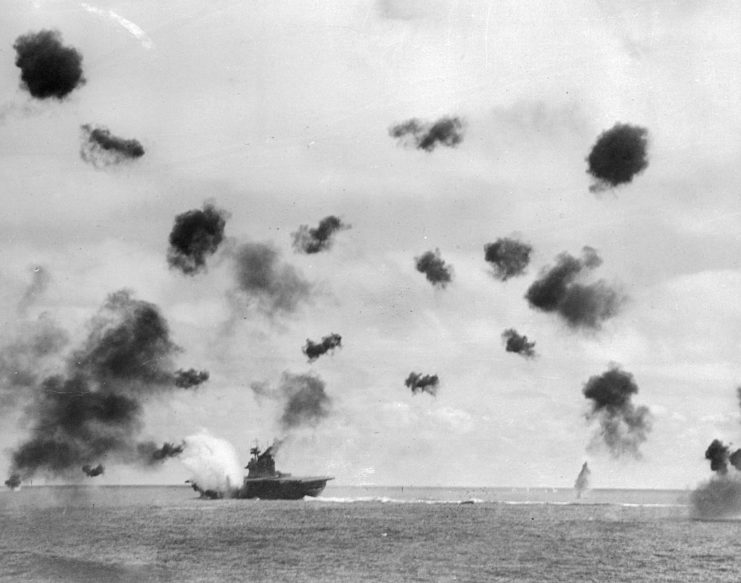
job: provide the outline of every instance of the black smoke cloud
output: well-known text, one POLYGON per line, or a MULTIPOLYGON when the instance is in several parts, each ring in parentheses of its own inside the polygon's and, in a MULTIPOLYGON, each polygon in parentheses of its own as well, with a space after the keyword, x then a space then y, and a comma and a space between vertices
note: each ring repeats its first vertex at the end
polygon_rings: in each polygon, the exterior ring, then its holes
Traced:
POLYGON ((126 139, 113 135, 108 128, 100 126, 96 127, 86 124, 81 126, 82 134, 82 141, 80 149, 80 155, 83 160, 98 168, 119 164, 123 162, 140 158, 146 153, 142 145, 137 139, 126 139))
POLYGON ((91 466, 90 464, 86 464, 82 466, 82 470, 86 476, 91 477, 95 477, 104 474, 104 467, 101 463, 96 466, 91 466))
POLYGON ((645 128, 618 123, 616 125, 602 133, 598 138, 587 158, 588 166, 588 172, 596 181, 589 189, 594 192, 599 192, 631 182, 634 176, 645 170, 648 166, 647 149, 648 132, 645 128))
POLYGON ((444 117, 431 123, 413 119, 392 126, 389 130, 389 135, 399 141, 403 145, 431 152, 439 145, 454 147, 462 142, 464 134, 464 123, 459 117, 444 117))
POLYGON ((439 249, 432 251, 427 251, 422 255, 415 258, 415 264, 417 271, 424 274, 429 282, 434 286, 444 288, 452 281, 453 274, 453 270, 451 266, 447 265, 441 257, 439 249))
POLYGON ((168 263, 172 269, 176 269, 187 275, 193 275, 206 268, 206 259, 215 253, 223 241, 226 222, 229 217, 227 212, 217 208, 213 204, 205 203, 202 209, 196 209, 185 212, 176 216, 174 225, 169 237, 169 247, 167 255, 168 263))
POLYGON ((331 414, 332 399, 327 395, 324 381, 318 376, 310 373, 302 374, 294 374, 284 371, 278 388, 273 388, 266 382, 251 384, 251 388, 257 397, 273 399, 281 404, 281 410, 279 422, 283 431, 289 431, 304 427, 314 427, 331 414))
POLYGON ((281 261, 279 250, 271 245, 264 243, 250 243, 241 244, 234 252, 234 261, 237 289, 243 299, 267 315, 287 314, 295 311, 301 303, 308 301, 311 296, 312 287, 294 267, 281 261))
POLYGON ((411 389, 412 394, 416 394, 420 392, 425 392, 433 396, 436 396, 439 386, 439 378, 437 374, 429 375, 423 375, 422 373, 410 372, 408 376, 404 382, 405 386, 411 389))
POLYGON ((28 90, 32 97, 39 99, 55 98, 60 99, 65 97, 76 88, 82 86, 85 82, 82 69, 82 55, 75 49, 71 47, 65 47, 62 43, 61 34, 57 31, 43 30, 38 32, 31 32, 17 38, 13 46, 16 52, 15 65, 21 69, 22 87, 28 90))
POLYGON ((12 452, 12 475, 24 480, 37 474, 69 476, 82 465, 91 465, 103 458, 114 461, 144 463, 139 456, 137 437, 141 429, 143 408, 148 399, 167 394, 175 389, 173 359, 180 349, 172 342, 167 322, 155 305, 133 298, 130 292, 123 290, 110 295, 102 308, 90 322, 88 336, 79 349, 71 353, 57 373, 41 378, 30 378, 27 389, 33 393, 26 413, 31 435, 12 452))
POLYGON ((308 357, 309 362, 313 362, 321 356, 337 348, 341 348, 342 337, 339 334, 333 333, 328 336, 323 337, 320 342, 314 342, 308 338, 305 345, 302 349, 302 352, 308 357))
POLYGON ((484 248, 485 254, 485 261, 491 265, 492 269, 492 275, 497 279, 504 281, 510 278, 522 275, 525 271, 530 261, 530 256, 532 252, 532 246, 513 238, 505 238, 498 238, 495 242, 486 244, 484 248))
POLYGON ((570 327, 577 328, 599 329, 604 321, 616 315, 624 302, 625 297, 602 280, 591 283, 582 283, 578 281, 585 275, 597 268, 602 262, 595 250, 589 247, 583 247, 583 258, 578 259, 565 252, 557 256, 555 265, 544 269, 528 289, 525 296, 531 307, 549 313, 555 313, 565 320, 570 327))
POLYGON ((514 329, 507 329, 502 334, 502 338, 505 344, 505 351, 521 355, 526 358, 536 358, 535 346, 536 342, 528 340, 527 336, 521 335, 514 329))
POLYGON ((188 369, 179 369, 174 374, 174 383, 177 388, 189 388, 197 386, 207 381, 210 376, 209 372, 204 370, 198 371, 195 369, 192 368, 188 369))
POLYGON ((315 228, 311 228, 306 225, 301 225, 297 232, 292 233, 293 241, 293 247, 297 253, 313 254, 330 249, 334 239, 334 236, 337 232, 351 228, 350 225, 345 225, 337 216, 328 216, 320 221, 319 225, 315 228))
POLYGON ((627 454, 640 458, 639 446, 645 441, 651 429, 652 417, 648 408, 644 406, 634 406, 632 398, 639 391, 632 374, 623 371, 616 365, 611 365, 608 371, 600 375, 591 377, 584 386, 583 391, 584 396, 591 401, 591 409, 587 414, 587 420, 599 422, 599 431, 594 440, 602 440, 614 458, 627 454))
POLYGON ((708 447, 705 453, 705 458, 710 461, 711 470, 721 475, 727 474, 729 463, 737 470, 741 470, 741 448, 731 452, 730 447, 718 439, 714 439, 708 447))

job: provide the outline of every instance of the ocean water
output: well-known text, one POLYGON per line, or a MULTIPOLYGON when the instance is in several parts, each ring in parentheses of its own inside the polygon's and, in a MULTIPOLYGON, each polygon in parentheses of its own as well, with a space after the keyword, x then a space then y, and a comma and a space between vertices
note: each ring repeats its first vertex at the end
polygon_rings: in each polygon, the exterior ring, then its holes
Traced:
POLYGON ((557 582, 595 581, 738 582, 741 578, 741 521, 702 522, 690 519, 687 491, 594 490, 577 502, 571 490, 529 489, 353 488, 329 486, 321 498, 301 501, 201 500, 187 486, 178 487, 33 487, 0 493, 0 581, 67 582, 148 581, 197 582, 259 581, 324 582, 492 581, 557 582))

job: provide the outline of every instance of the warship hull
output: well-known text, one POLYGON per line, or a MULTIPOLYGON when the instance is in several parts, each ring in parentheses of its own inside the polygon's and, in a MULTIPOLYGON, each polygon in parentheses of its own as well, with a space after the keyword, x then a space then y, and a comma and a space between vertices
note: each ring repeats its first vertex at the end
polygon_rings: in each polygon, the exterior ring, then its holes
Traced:
POLYGON ((295 500, 301 499, 307 496, 312 497, 318 496, 324 489, 328 480, 332 477, 309 477, 305 478, 291 477, 281 477, 279 478, 246 478, 242 486, 237 493, 237 498, 272 500, 282 499, 295 500))

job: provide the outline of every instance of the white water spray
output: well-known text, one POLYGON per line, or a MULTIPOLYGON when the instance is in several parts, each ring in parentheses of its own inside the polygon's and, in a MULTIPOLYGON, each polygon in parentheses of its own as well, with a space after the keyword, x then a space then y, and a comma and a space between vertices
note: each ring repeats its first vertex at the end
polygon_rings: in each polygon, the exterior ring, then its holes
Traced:
POLYGON ((192 474, 192 479, 202 490, 212 490, 223 493, 228 493, 241 486, 242 478, 242 468, 235 449, 228 441, 213 436, 205 430, 200 433, 184 438, 184 450, 179 459, 192 474))

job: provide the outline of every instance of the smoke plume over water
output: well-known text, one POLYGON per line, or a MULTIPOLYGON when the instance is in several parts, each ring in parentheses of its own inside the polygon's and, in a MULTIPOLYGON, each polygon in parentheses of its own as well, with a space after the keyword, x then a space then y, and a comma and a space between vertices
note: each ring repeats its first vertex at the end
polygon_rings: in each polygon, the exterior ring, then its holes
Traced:
POLYGON ((103 307, 90 322, 87 339, 66 360, 55 373, 44 377, 27 376, 23 389, 27 395, 26 422, 30 428, 30 436, 12 452, 11 474, 23 480, 31 478, 38 474, 67 477, 74 477, 81 466, 98 464, 102 459, 116 462, 146 465, 147 461, 141 457, 137 438, 141 430, 144 405, 151 399, 176 391, 173 358, 180 350, 171 340, 167 322, 155 305, 132 297, 129 291, 120 291, 110 295, 103 307))

